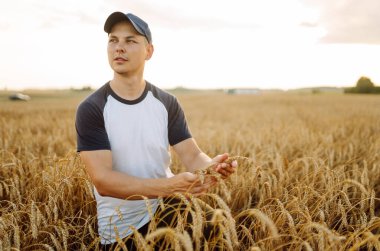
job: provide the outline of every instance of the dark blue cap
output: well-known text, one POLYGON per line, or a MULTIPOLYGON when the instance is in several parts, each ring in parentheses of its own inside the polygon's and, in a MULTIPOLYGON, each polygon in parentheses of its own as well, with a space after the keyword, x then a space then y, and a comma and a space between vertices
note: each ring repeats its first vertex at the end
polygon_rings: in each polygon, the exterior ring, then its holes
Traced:
POLYGON ((104 25, 104 31, 108 33, 109 34, 110 33, 113 26, 117 23, 124 21, 129 21, 134 27, 137 32, 146 37, 147 41, 152 44, 152 37, 151 32, 147 23, 143 20, 135 15, 131 13, 123 14, 125 13, 119 12, 113 12, 107 19, 104 25))

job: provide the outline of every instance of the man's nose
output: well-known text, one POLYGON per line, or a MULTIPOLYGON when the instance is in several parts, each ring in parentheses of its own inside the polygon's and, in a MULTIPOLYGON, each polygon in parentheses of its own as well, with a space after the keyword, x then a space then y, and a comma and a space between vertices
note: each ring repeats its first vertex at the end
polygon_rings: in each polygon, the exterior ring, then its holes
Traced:
POLYGON ((118 43, 116 46, 116 52, 123 53, 121 52, 125 52, 125 48, 123 44, 122 43, 118 43))

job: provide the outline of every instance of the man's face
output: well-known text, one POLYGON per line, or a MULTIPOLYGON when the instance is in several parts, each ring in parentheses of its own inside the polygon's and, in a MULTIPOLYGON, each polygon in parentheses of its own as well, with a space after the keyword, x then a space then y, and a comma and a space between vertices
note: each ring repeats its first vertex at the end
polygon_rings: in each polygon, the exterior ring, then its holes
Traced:
POLYGON ((111 67, 116 73, 124 75, 125 74, 132 74, 136 73, 143 72, 145 61, 151 58, 153 51, 153 46, 147 42, 146 38, 138 33, 134 28, 132 24, 126 21, 115 24, 109 34, 107 52, 108 50, 108 57, 109 63, 111 67))

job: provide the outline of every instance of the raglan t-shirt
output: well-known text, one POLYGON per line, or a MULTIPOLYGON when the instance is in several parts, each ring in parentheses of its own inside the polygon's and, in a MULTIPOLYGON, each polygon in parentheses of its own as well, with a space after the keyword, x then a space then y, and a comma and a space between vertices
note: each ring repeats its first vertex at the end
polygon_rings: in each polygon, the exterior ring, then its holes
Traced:
MULTIPOLYGON (((147 82, 143 94, 136 100, 126 100, 118 96, 111 88, 108 82, 84 100, 78 107, 76 117, 77 145, 77 151, 111 150, 112 156, 112 169, 140 178, 162 178, 174 176, 170 169, 170 158, 169 145, 174 145, 191 137, 182 108, 174 96, 147 82)), ((108 244, 116 241, 116 236, 123 238, 132 233, 130 225, 138 229, 150 221, 150 215, 147 205, 147 201, 141 200, 124 200, 100 195, 94 186, 94 192, 97 203, 98 230, 102 244, 108 244)), ((156 211, 158 204, 157 199, 149 199, 151 214, 156 211)))

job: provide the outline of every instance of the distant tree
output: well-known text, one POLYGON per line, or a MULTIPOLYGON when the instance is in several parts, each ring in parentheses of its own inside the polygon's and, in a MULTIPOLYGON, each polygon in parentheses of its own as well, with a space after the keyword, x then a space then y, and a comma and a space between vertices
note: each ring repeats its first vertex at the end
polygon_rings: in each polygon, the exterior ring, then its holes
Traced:
POLYGON ((311 91, 312 94, 320 94, 321 92, 321 90, 317 88, 313 88, 311 91))
POLYGON ((85 91, 92 91, 92 87, 90 86, 84 86, 80 88, 76 88, 72 87, 69 89, 72 91, 80 91, 78 92, 85 91))
POLYGON ((360 77, 356 84, 357 91, 360 93, 372 93, 375 86, 373 82, 367 77, 361 76, 363 77, 360 77))
POLYGON ((375 86, 373 90, 373 94, 374 93, 380 94, 380 86, 375 86))
POLYGON ((358 80, 355 87, 346 88, 344 89, 344 93, 375 93, 380 94, 380 87, 375 86, 373 82, 372 82, 370 78, 363 76, 358 79, 358 80))
POLYGON ((83 86, 81 89, 81 91, 91 91, 92 89, 92 87, 90 86, 83 86))
POLYGON ((358 93, 357 90, 357 88, 355 87, 347 87, 349 88, 344 88, 344 93, 358 93))

